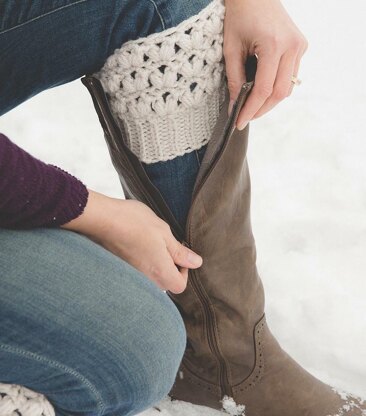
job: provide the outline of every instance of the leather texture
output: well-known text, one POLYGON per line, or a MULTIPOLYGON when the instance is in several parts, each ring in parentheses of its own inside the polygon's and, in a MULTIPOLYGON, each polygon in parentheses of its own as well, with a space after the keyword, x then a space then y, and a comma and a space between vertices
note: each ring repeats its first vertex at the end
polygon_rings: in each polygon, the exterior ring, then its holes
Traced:
POLYGON ((114 121, 99 81, 92 77, 85 77, 82 81, 89 89, 102 125, 114 165, 118 172, 127 198, 135 198, 147 204, 170 225, 177 238, 202 256, 204 260, 203 264, 198 270, 190 270, 187 289, 180 295, 170 294, 184 319, 188 337, 186 351, 170 394, 173 398, 221 410, 224 396, 232 397, 238 405, 245 405, 245 411, 238 414, 249 416, 366 416, 366 403, 360 399, 337 392, 312 376, 283 351, 267 326, 264 311, 264 289, 256 267, 256 249, 251 227, 250 210, 250 178, 246 154, 247 153, 249 127, 240 132, 235 128, 236 118, 253 86, 252 82, 244 84, 230 116, 227 115, 229 98, 226 86, 226 99, 221 111, 198 174, 188 217, 186 230, 180 230, 159 192, 149 180, 137 158, 122 145, 123 135, 114 121))

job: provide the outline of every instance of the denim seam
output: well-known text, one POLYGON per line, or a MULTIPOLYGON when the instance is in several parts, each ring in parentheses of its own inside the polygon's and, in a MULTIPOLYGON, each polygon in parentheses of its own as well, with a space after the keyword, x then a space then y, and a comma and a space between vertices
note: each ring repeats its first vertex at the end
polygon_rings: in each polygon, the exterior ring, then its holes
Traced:
POLYGON ((162 25, 162 29, 164 30, 166 29, 166 25, 161 13, 160 12, 156 3, 154 0, 149 0, 153 5, 160 19, 162 25))
POLYGON ((77 5, 85 2, 89 0, 78 0, 77 2, 65 5, 33 18, 10 28, 3 30, 5 31, 0 31, 0 35, 4 34, 12 30, 19 28, 32 22, 42 18, 66 8, 77 5))
POLYGON ((96 399, 99 412, 99 416, 101 416, 105 409, 105 405, 102 398, 98 392, 95 386, 85 377, 76 371, 58 362, 53 360, 49 360, 48 358, 40 356, 38 354, 23 350, 19 348, 4 344, 0 344, 0 349, 19 355, 34 359, 38 361, 44 362, 49 365, 63 370, 81 380, 90 390, 93 394, 96 399))

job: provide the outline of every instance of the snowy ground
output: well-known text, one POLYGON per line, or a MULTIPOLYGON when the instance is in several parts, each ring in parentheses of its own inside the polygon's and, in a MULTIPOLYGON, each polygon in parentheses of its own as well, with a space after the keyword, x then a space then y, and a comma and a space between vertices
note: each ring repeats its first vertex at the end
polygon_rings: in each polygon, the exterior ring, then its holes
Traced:
MULTIPOLYGON (((266 288, 268 320, 282 345, 304 366, 327 382, 366 397, 366 162, 366 140, 364 127, 366 106, 366 26, 366 8, 363 0, 308 0, 304 2, 285 0, 285 5, 309 40, 310 46, 303 63, 300 75, 304 85, 295 89, 293 96, 271 113, 252 124, 249 153, 253 188, 252 216, 258 251, 258 265, 266 288)), ((1 118, 0 130, 38 157, 50 163, 57 164, 79 177, 95 190, 114 196, 121 196, 119 182, 111 164, 91 101, 84 87, 77 82, 43 93, 1 118)), ((186 404, 171 404, 165 401, 163 413, 150 409, 143 416, 164 415, 192 416, 196 414, 212 416, 217 412, 197 410, 186 404)))

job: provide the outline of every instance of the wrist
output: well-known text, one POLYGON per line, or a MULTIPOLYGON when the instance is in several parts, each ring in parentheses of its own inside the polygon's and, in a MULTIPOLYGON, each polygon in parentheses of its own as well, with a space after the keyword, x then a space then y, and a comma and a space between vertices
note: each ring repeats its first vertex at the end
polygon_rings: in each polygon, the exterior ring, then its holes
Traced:
POLYGON ((76 218, 61 226, 61 228, 77 232, 90 237, 98 243, 101 239, 109 225, 111 218, 111 209, 114 205, 114 199, 103 194, 88 189, 89 195, 87 203, 82 214, 76 218))

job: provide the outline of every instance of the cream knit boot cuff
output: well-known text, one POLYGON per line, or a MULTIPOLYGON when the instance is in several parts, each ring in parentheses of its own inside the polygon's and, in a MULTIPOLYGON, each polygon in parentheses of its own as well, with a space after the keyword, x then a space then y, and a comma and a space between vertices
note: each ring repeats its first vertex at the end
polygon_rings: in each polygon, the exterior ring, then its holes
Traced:
POLYGON ((126 133, 126 144, 141 161, 148 163, 168 160, 200 148, 208 142, 219 114, 220 107, 224 101, 225 85, 223 53, 223 22, 225 10, 223 0, 214 0, 197 14, 174 27, 139 39, 126 42, 109 57, 101 70, 95 75, 101 82, 109 100, 112 112, 126 133))
POLYGON ((46 397, 42 394, 29 389, 21 385, 0 383, 0 416, 11 416, 15 415, 22 416, 55 416, 55 412, 53 407, 46 397))

